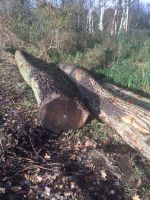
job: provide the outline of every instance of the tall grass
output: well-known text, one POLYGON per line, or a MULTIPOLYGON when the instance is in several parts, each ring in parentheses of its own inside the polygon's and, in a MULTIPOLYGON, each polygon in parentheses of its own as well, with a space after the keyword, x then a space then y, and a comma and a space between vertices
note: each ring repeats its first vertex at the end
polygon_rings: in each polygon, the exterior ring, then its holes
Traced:
POLYGON ((100 76, 101 74, 105 76, 110 80, 122 86, 140 91, 145 93, 150 94, 150 38, 147 32, 136 31, 127 35, 119 35, 116 39, 117 49, 116 47, 116 52, 113 52, 113 59, 109 60, 107 65, 106 65, 102 68, 100 64, 98 68, 97 65, 94 71, 97 76, 100 76))

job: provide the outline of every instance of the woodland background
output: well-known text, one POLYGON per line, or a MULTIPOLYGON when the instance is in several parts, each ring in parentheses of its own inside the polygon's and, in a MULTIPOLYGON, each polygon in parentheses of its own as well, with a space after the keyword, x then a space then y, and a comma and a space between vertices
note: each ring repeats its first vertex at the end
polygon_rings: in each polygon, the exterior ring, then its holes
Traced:
POLYGON ((143 3, 138 0, 114 0, 110 1, 102 0, 51 0, 10 0, 0 0, 0 6, 1 32, 1 38, 4 48, 11 49, 22 49, 49 62, 72 62, 89 70, 94 73, 97 77, 106 77, 112 81, 123 86, 137 90, 150 94, 150 19, 150 3, 143 3), (13 33, 16 37, 11 37, 13 33))
MULTIPOLYGON (((87 70, 99 83, 111 82, 115 84, 141 95, 147 97, 147 109, 149 109, 150 85, 150 3, 145 3, 139 0, 37 0, 0 0, 0 120, 0 154, 0 188, 0 199, 7 200, 31 200, 36 199, 40 200, 44 199, 59 200, 104 200, 108 199, 113 200, 150 200, 150 166, 146 159, 137 151, 129 147, 110 126, 95 119, 90 119, 80 130, 64 132, 59 136, 52 132, 46 130, 40 126, 39 112, 33 92, 23 79, 19 71, 13 54, 18 50, 24 51, 34 58, 40 67, 46 67, 50 73, 53 66, 56 70, 58 63, 73 63, 82 68, 87 70)), ((146 144, 149 145, 148 141, 144 140, 146 144)), ((118 88, 116 93, 120 94, 118 88)), ((130 109, 131 114, 135 114, 130 109)), ((141 116, 138 120, 142 121, 141 116)), ((143 137, 149 137, 148 134, 143 137)))

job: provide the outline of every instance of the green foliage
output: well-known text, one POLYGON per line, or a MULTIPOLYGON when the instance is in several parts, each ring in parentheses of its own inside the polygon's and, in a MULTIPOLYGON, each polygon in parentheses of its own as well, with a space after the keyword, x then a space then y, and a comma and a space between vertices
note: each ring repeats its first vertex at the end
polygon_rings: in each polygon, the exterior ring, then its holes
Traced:
POLYGON ((112 53, 110 49, 106 48, 108 49, 102 49, 97 47, 92 49, 87 49, 84 55, 83 56, 81 63, 82 66, 87 69, 90 69, 94 68, 107 66, 108 63, 111 59, 111 53, 112 53))
POLYGON ((150 94, 150 38, 146 36, 145 32, 142 33, 142 38, 140 34, 140 37, 138 30, 136 35, 132 33, 128 35, 120 35, 116 38, 117 48, 115 54, 114 52, 114 57, 113 62, 109 62, 104 68, 101 68, 101 64, 95 71, 96 75, 100 75, 102 74, 112 81, 122 86, 144 92, 150 94))
MULTIPOLYGON (((21 7, 21 1, 17 2, 13 0, 12 6, 8 6, 7 11, 9 17, 7 21, 11 29, 23 43, 24 49, 35 56, 37 56, 44 60, 57 63, 61 62, 74 63, 85 68, 86 69, 91 70, 97 75, 103 74, 109 79, 116 83, 126 87, 142 91, 146 93, 150 93, 150 42, 149 31, 141 30, 132 30, 132 32, 119 34, 120 35, 111 35, 105 31, 101 32, 96 29, 94 33, 90 34, 87 30, 84 19, 84 13, 79 5, 68 4, 60 9, 53 9, 51 10, 47 7, 37 7, 30 9, 29 3, 27 0, 27 6, 21 7), (83 20, 83 23, 79 30, 77 27, 77 16, 83 20)), ((16 47, 11 45, 11 43, 7 46, 11 51, 15 51, 16 47)), ((16 48, 22 49, 22 46, 16 48)))
POLYGON ((150 198, 150 189, 148 189, 144 187, 142 187, 140 191, 141 195, 146 197, 149 198, 150 198))
POLYGON ((96 139, 101 140, 106 140, 110 130, 109 131, 107 126, 106 128, 106 124, 102 124, 97 120, 93 120, 89 123, 88 123, 83 127, 82 128, 75 131, 72 130, 67 132, 68 138, 69 139, 70 139, 75 135, 80 139, 82 140, 84 136, 88 136, 91 137, 92 135, 92 138, 98 140, 96 139))
POLYGON ((30 108, 34 106, 32 105, 35 105, 36 102, 35 97, 32 90, 31 89, 28 85, 25 84, 27 83, 23 83, 19 85, 17 86, 19 86, 18 89, 19 92, 22 93, 23 98, 21 100, 19 103, 20 105, 26 108, 30 108))
POLYGON ((104 129, 103 125, 98 122, 97 120, 93 120, 91 123, 91 134, 92 134, 94 139, 98 139, 105 140, 107 137, 107 133, 108 132, 104 131, 104 129))
POLYGON ((78 33, 76 29, 76 25, 74 23, 74 16, 76 12, 72 7, 66 7, 62 9, 57 9, 49 10, 49 8, 48 7, 44 7, 40 8, 36 8, 32 9, 32 12, 28 17, 24 16, 22 11, 18 9, 18 12, 10 18, 9 18, 8 22, 11 30, 12 31, 16 34, 18 38, 26 43, 26 47, 30 47, 32 45, 36 48, 38 49, 38 54, 39 54, 44 51, 44 55, 47 54, 47 57, 52 54, 56 52, 60 54, 60 58, 62 54, 75 53, 79 48, 81 49, 83 45, 84 42, 80 41, 83 39, 83 32, 78 33))
POLYGON ((101 72, 105 74, 108 78, 121 85, 126 87, 143 91, 146 93, 150 93, 150 68, 146 67, 143 66, 145 65, 139 66, 135 65, 130 61, 132 60, 125 60, 123 61, 114 63, 110 69, 108 68, 106 68, 102 71, 101 72))

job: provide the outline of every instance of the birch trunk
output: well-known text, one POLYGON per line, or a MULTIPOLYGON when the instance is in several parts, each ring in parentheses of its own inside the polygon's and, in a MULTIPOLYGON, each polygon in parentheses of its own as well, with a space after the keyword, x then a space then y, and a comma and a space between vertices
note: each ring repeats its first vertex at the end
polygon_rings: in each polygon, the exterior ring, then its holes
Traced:
POLYGON ((119 28, 119 33, 124 32, 125 31, 125 27, 126 15, 126 5, 125 0, 123 0, 122 9, 122 13, 121 20, 119 28))
POLYGON ((111 31, 111 35, 113 35, 117 33, 117 18, 118 8, 116 0, 115 3, 115 7, 113 20, 112 25, 111 31))
POLYGON ((121 21, 119 31, 119 33, 124 32, 128 32, 129 22, 129 13, 131 2, 131 0, 124 0, 123 5, 123 9, 121 21))
POLYGON ((91 34, 94 32, 94 27, 93 24, 94 26, 93 17, 93 10, 94 12, 93 7, 93 2, 94 1, 90 0, 90 5, 87 17, 87 28, 91 34))
POLYGON ((99 0, 100 13, 99 22, 99 30, 102 31, 103 31, 104 28, 103 21, 105 9, 105 0, 99 0))
POLYGON ((128 26, 129 22, 129 5, 130 7, 129 3, 130 3, 128 0, 128 4, 126 8, 126 14, 125 27, 125 31, 128 32, 128 28, 129 24, 128 26))

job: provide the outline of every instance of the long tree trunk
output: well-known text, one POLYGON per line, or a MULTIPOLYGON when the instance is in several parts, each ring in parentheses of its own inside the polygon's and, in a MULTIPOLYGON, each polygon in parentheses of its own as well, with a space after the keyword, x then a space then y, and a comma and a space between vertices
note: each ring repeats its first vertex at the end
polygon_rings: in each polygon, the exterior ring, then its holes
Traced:
MULTIPOLYGON (((75 82, 82 96, 87 100, 89 109, 98 119, 103 121, 109 124, 122 138, 122 139, 132 147, 140 151, 143 156, 150 160, 150 105, 144 108, 140 104, 140 96, 138 99, 136 95, 133 95, 134 98, 130 98, 130 101, 126 100, 115 95, 110 92, 104 87, 99 84, 88 74, 84 71, 74 66, 75 65, 60 64, 59 67, 65 74, 75 82)), ((126 94, 123 95, 126 96, 126 94)))
POLYGON ((125 27, 125 31, 128 32, 129 22, 129 7, 130 1, 128 1, 128 4, 126 10, 126 14, 125 27))
POLYGON ((87 22, 86 26, 90 33, 92 34, 94 31, 94 27, 93 24, 94 26, 93 17, 93 5, 94 7, 93 2, 94 1, 90 0, 90 5, 87 17, 87 22))
MULTIPOLYGON (((40 118, 42 126, 48 129, 58 133, 62 131, 66 131, 70 129, 76 129, 82 127, 86 121, 89 115, 89 113, 85 107, 78 101, 73 98, 73 95, 72 98, 67 95, 67 91, 60 85, 64 82, 60 83, 59 82, 59 78, 62 79, 59 76, 60 71, 55 73, 53 69, 54 65, 51 69, 51 74, 47 74, 44 70, 39 69, 32 64, 31 63, 30 59, 28 59, 28 56, 24 54, 19 51, 16 51, 15 56, 16 62, 17 60, 18 68, 19 70, 24 79, 27 83, 32 89, 33 91, 39 107, 40 118)), ((66 90, 70 90, 67 87, 66 90)))
POLYGON ((100 6, 99 10, 100 8, 99 22, 99 30, 102 31, 103 31, 104 28, 103 21, 105 9, 105 0, 100 0, 99 3, 99 8, 100 6))
POLYGON ((119 33, 124 32, 128 32, 129 24, 129 13, 131 2, 131 0, 124 0, 123 3, 123 9, 122 14, 121 21, 119 29, 119 33))
POLYGON ((150 99, 143 97, 132 92, 125 89, 119 87, 113 84, 107 82, 103 82, 102 85, 105 88, 116 96, 120 97, 121 98, 130 103, 136 104, 136 105, 144 108, 148 110, 150 110, 150 99))
POLYGON ((123 0, 122 7, 122 13, 121 20, 119 28, 119 33, 124 32, 126 27, 125 28, 126 14, 126 4, 125 0, 123 0))
MULTIPOLYGON (((117 16, 117 11, 118 13, 117 5, 115 5, 114 15, 112 20, 111 31, 110 29, 111 35, 118 33, 117 32, 117 18, 116 20, 117 16)), ((116 4, 117 4, 117 3, 116 2, 116 4)))

